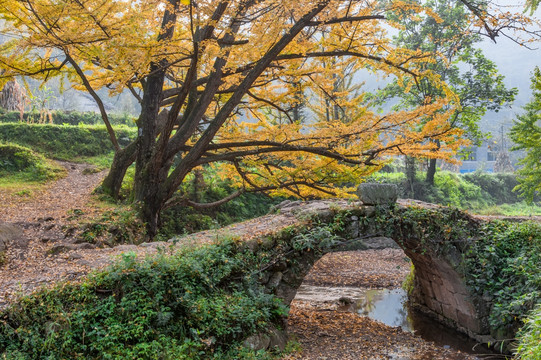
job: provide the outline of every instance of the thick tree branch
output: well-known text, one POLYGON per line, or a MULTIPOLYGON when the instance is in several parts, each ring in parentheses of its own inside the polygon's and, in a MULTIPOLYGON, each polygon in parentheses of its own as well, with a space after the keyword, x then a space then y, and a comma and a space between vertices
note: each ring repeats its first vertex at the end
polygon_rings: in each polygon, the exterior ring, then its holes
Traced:
POLYGON ((92 87, 86 76, 75 60, 71 57, 67 50, 65 50, 66 59, 72 66, 76 71, 79 77, 83 83, 88 92, 96 102, 100 111, 100 113, 107 129, 109 136, 114 147, 116 151, 120 151, 120 146, 116 137, 114 130, 111 125, 104 105, 101 99, 92 87))
POLYGON ((381 15, 370 15, 366 16, 348 16, 340 18, 332 19, 324 21, 312 21, 308 23, 308 26, 313 26, 326 25, 342 23, 347 22, 356 22, 368 20, 381 20, 385 19, 385 16, 381 15))
MULTIPOLYGON (((235 108, 240 102, 250 87, 258 78, 261 74, 290 42, 294 39, 307 24, 328 5, 329 0, 319 2, 311 11, 306 14, 296 23, 289 30, 260 60, 257 64, 243 80, 236 91, 221 109, 191 150, 183 160, 183 163, 174 170, 163 185, 167 192, 171 192, 171 189, 176 189, 193 163, 205 152, 206 148, 211 141, 235 108)), ((172 145, 170 152, 171 155, 176 153, 189 137, 183 134, 172 145)))

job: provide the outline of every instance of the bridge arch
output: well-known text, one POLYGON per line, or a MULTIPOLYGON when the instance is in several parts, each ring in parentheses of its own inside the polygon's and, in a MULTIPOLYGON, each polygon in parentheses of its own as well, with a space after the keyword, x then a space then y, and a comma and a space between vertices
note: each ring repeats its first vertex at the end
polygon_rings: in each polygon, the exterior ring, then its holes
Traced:
POLYGON ((316 261, 328 252, 363 249, 363 240, 370 237, 383 236, 393 239, 411 260, 415 267, 415 280, 411 299, 416 308, 445 324, 483 342, 492 341, 488 320, 489 305, 468 286, 465 261, 470 245, 478 235, 479 221, 458 210, 426 204, 379 206, 366 206, 361 203, 353 204, 343 202, 320 201, 304 203, 300 202, 284 203, 278 210, 281 216, 293 216, 299 221, 279 231, 274 236, 249 240, 246 244, 254 252, 280 248, 282 253, 271 264, 262 269, 259 280, 266 290, 275 294, 283 300, 286 305, 290 304, 303 280, 316 261))

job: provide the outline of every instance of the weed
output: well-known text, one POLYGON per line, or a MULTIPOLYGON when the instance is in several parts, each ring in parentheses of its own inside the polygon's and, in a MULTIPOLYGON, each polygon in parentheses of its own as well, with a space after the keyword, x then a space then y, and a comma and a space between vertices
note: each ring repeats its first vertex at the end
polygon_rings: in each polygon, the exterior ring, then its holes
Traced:
POLYGON ((536 308, 530 312, 524 322, 524 327, 518 332, 518 339, 519 343, 517 349, 516 360, 537 360, 541 358, 541 304, 538 304, 536 308))
POLYGON ((27 189, 23 189, 23 190, 18 191, 14 193, 16 196, 23 197, 30 197, 34 194, 33 193, 31 190, 27 189))

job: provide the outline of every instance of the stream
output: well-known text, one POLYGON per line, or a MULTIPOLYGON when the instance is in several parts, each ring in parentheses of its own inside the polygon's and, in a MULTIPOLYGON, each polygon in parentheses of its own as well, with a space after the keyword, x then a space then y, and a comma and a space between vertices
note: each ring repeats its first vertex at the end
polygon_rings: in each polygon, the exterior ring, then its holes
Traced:
POLYGON ((482 355, 495 354, 491 350, 478 344, 465 335, 438 323, 430 318, 411 309, 407 304, 407 295, 404 289, 376 289, 345 287, 329 287, 315 286, 303 284, 297 291, 296 300, 306 301, 321 307, 334 307, 338 304, 337 311, 350 311, 365 316, 389 326, 401 328, 445 348, 449 348, 474 355, 482 355))

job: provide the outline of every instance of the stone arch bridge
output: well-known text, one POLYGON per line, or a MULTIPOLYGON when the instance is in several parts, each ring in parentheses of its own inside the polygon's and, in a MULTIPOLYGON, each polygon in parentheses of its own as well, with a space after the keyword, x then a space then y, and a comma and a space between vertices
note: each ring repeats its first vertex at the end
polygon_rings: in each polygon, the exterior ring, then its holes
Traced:
POLYGON ((489 304, 469 288, 466 283, 464 258, 471 243, 475 240, 481 221, 455 209, 414 201, 400 201, 395 204, 380 206, 365 205, 361 202, 333 201, 294 202, 286 201, 279 205, 272 214, 219 230, 190 235, 176 240, 183 244, 213 242, 221 236, 237 239, 240 246, 255 252, 270 252, 276 249, 282 249, 275 256, 273 261, 259 272, 259 281, 268 291, 277 295, 288 306, 294 297, 298 288, 314 263, 326 253, 336 251, 365 249, 364 241, 372 237, 386 237, 394 240, 411 260, 415 267, 415 279, 413 291, 410 297, 415 307, 439 321, 483 342, 492 341, 488 321, 489 304))

